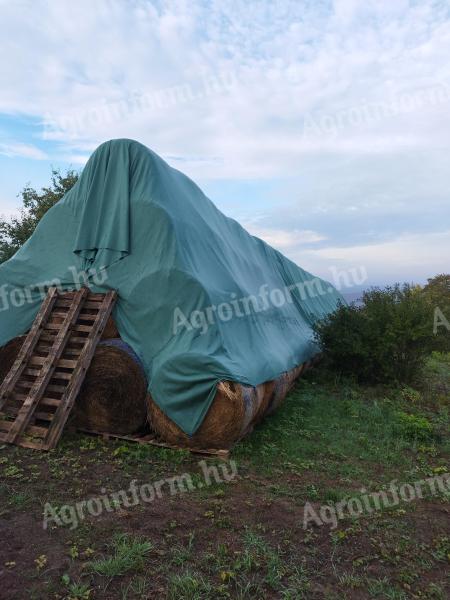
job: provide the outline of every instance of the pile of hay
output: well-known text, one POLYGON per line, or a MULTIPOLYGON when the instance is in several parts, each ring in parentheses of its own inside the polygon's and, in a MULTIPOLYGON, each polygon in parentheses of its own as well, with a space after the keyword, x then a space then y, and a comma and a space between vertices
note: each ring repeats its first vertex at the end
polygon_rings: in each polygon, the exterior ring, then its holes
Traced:
POLYGON ((147 391, 147 382, 142 368, 129 346, 120 340, 108 340, 99 344, 76 402, 73 413, 73 424, 79 428, 101 432, 106 432, 125 435, 134 433, 146 425, 147 420, 145 399, 147 391))
MULTIPOLYGON (((99 344, 74 407, 71 419, 73 425, 81 429, 125 435, 131 434, 143 429, 148 423, 161 440, 171 444, 200 449, 229 449, 239 440, 252 431, 255 425, 278 408, 297 379, 314 361, 309 361, 283 374, 275 380, 267 382, 256 387, 250 387, 227 381, 220 382, 213 402, 202 424, 194 436, 189 437, 171 420, 162 411, 147 392, 147 382, 142 364, 131 348, 119 338, 108 339, 110 335, 118 335, 114 322, 111 318, 103 336, 103 341, 99 344)), ((10 370, 26 336, 22 336, 11 341, 0 350, 0 384, 10 370)))
POLYGON ((253 427, 258 423, 268 414, 272 413, 282 402, 300 374, 306 369, 309 363, 305 363, 288 372, 283 374, 275 380, 269 381, 254 388, 226 381, 218 383, 216 396, 202 424, 196 433, 190 437, 183 432, 174 422, 167 417, 154 401, 149 393, 147 397, 147 403, 149 423, 153 431, 164 441, 172 444, 201 449, 225 449, 230 448, 239 440, 252 431, 253 427))

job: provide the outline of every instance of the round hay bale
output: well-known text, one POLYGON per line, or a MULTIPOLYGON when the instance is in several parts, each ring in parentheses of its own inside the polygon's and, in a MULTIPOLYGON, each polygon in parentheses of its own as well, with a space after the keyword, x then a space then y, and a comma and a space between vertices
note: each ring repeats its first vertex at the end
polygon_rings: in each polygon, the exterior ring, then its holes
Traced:
POLYGON ((229 448, 246 435, 251 432, 254 426, 262 420, 266 413, 276 387, 276 381, 271 381, 254 387, 246 386, 231 382, 225 381, 218 384, 215 398, 201 426, 193 436, 189 437, 160 409, 148 393, 147 398, 148 416, 151 429, 163 440, 172 444, 201 449, 224 449, 229 448))
POLYGON ((270 415, 278 408, 294 385, 298 377, 308 368, 309 362, 308 361, 283 374, 271 383, 273 384, 273 389, 267 406, 266 415, 270 415))
POLYGON ((74 425, 82 429, 126 435, 134 433, 146 424, 146 402, 147 382, 142 368, 137 358, 130 347, 120 340, 111 340, 111 342, 103 342, 98 346, 74 408, 74 425))
POLYGON ((22 336, 13 339, 4 346, 0 348, 0 385, 6 376, 9 372, 21 348, 26 336, 22 336))
POLYGON ((240 439, 246 414, 245 405, 240 385, 230 382, 220 382, 217 387, 217 392, 214 400, 201 426, 193 436, 189 437, 170 419, 164 413, 153 400, 148 393, 147 398, 147 406, 150 425, 160 438, 169 443, 194 448, 216 448, 223 449, 231 447, 236 440, 240 439))

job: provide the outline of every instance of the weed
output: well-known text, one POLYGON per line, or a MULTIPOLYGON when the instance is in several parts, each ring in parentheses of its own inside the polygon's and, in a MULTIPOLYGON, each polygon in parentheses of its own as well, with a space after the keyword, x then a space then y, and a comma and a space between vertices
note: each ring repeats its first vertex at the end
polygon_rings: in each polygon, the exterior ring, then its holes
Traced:
POLYGON ((128 535, 120 534, 115 537, 112 546, 113 556, 90 562, 88 565, 92 571, 100 575, 111 578, 122 575, 131 571, 139 571, 143 569, 145 564, 145 560, 149 552, 154 548, 151 542, 138 538, 134 538, 128 535))

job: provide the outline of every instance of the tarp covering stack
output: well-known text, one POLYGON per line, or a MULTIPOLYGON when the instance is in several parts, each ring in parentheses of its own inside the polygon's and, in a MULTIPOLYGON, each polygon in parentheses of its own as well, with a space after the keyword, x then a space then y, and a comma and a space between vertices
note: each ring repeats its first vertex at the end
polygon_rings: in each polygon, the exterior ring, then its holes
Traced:
POLYGON ((90 158, 79 180, 68 194, 45 215, 32 237, 12 259, 0 266, 0 347, 28 330, 42 301, 46 286, 54 284, 66 290, 85 284, 95 291, 117 290, 119 296, 113 316, 121 338, 131 346, 142 362, 151 397, 164 414, 190 437, 199 429, 216 395, 218 383, 227 381, 253 387, 276 379, 311 359, 318 350, 312 339, 311 327, 314 321, 335 309, 341 297, 330 284, 309 274, 259 239, 250 235, 235 221, 224 216, 190 179, 170 166, 143 145, 130 140, 114 140, 101 145, 90 158))

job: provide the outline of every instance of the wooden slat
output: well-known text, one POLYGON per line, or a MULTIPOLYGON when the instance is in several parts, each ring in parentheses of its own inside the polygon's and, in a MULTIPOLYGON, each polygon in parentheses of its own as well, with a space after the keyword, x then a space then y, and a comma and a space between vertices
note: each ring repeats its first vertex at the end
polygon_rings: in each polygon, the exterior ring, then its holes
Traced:
POLYGON ((32 356, 30 359, 28 364, 32 366, 37 366, 41 367, 47 360, 48 357, 32 356))
POLYGON ((97 314, 84 314, 82 313, 79 315, 78 322, 85 321, 89 322, 93 322, 96 320, 97 316, 97 314))
MULTIPOLYGON (((32 387, 34 383, 34 381, 28 381, 21 379, 17 384, 15 389, 19 388, 23 388, 28 389, 32 387)), ((54 385, 48 385, 46 389, 49 391, 63 393, 61 392, 65 391, 65 386, 61 385, 58 386, 54 385)))
POLYGON ((67 347, 64 349, 64 353, 63 356, 72 356, 77 357, 80 355, 81 351, 81 349, 80 348, 72 349, 67 347))
POLYGON ((52 320, 54 318, 59 318, 64 320, 67 315, 67 312, 64 312, 52 311, 51 316, 52 320))
MULTIPOLYGON (((39 404, 39 411, 34 412, 34 419, 38 419, 47 421, 51 422, 54 416, 55 412, 49 412, 45 411, 45 408, 51 408, 51 406, 46 403, 45 404, 41 401, 39 404)), ((9 416, 16 416, 21 408, 19 407, 12 406, 7 408, 7 412, 3 413, 4 415, 9 416)), ((19 395, 15 394, 15 398, 19 399, 18 398, 19 395)), ((59 400, 58 403, 59 406, 59 400)))
POLYGON ((56 333, 58 332, 54 331, 53 333, 48 331, 43 331, 40 335, 39 342, 44 341, 48 342, 52 344, 53 344, 55 339, 56 339, 56 333))
POLYGON ((83 332, 90 333, 92 328, 92 325, 77 325, 79 324, 75 325, 74 324, 73 331, 78 332, 83 332))
POLYGON ((54 330, 59 331, 61 328, 62 323, 57 323, 47 322, 44 326, 44 330, 47 331, 54 330))
POLYGON ((93 324, 88 340, 83 349, 82 353, 79 358, 78 364, 73 373, 72 378, 65 393, 61 404, 57 409, 52 425, 48 432, 43 444, 45 449, 50 449, 54 447, 58 441, 68 417, 85 377, 86 372, 92 360, 96 348, 108 320, 117 297, 115 291, 110 291, 104 297, 101 309, 96 320, 93 324))
POLYGON ((59 368, 74 369, 76 366, 78 361, 69 359, 62 358, 58 361, 57 366, 57 368, 59 368))
MULTIPOLYGON (((101 302, 93 302, 88 300, 84 303, 83 310, 99 310, 101 306, 101 302)), ((72 300, 61 300, 58 296, 58 299, 56 303, 56 307, 59 308, 63 308, 70 307, 72 302, 72 300)))
POLYGON ((198 455, 213 456, 225 460, 229 459, 230 449, 205 449, 188 447, 164 442, 159 439, 153 434, 141 434, 127 435, 101 432, 79 428, 77 429, 84 434, 99 436, 108 441, 110 438, 115 439, 122 439, 130 442, 134 442, 140 444, 147 444, 170 449, 175 449, 184 451, 188 451, 193 454, 198 455))
MULTIPOLYGON (((13 421, 8 421, 0 420, 0 429, 5 432, 7 432, 7 434, 4 441, 10 442, 11 432, 16 424, 17 418, 13 421)), ((48 433, 48 429, 44 427, 41 427, 30 425, 27 428, 27 434, 34 435, 41 438, 45 438, 46 434, 48 433)))
POLYGON ((13 389, 25 368, 27 361, 31 355, 38 341, 38 333, 47 319, 52 310, 55 301, 57 296, 57 289, 53 286, 49 291, 21 348, 11 369, 0 386, 0 410, 5 403, 9 394, 13 389))
MULTIPOLYGON (((61 400, 52 398, 42 398, 39 404, 39 408, 55 407, 59 406, 61 400)), ((21 394, 15 392, 13 397, 16 400, 23 402, 26 400, 27 396, 26 394, 21 394)), ((8 412, 12 412, 12 407, 7 407, 8 412)), ((18 408, 17 411, 18 413, 18 408)))
MULTIPOLYGON (((40 401, 44 404, 50 406, 57 407, 60 405, 61 401, 61 399, 57 399, 48 397, 45 397, 40 401)), ((52 386, 48 386, 47 390, 49 391, 49 388, 52 386)))
POLYGON ((77 292, 74 298, 73 303, 67 314, 63 324, 60 325, 60 330, 55 341, 54 346, 41 370, 40 374, 37 378, 35 383, 28 393, 28 397, 23 404, 13 424, 8 433, 7 440, 10 443, 14 443, 27 427, 40 400, 44 393, 45 389, 51 378, 55 369, 57 363, 70 336, 70 330, 76 320, 88 291, 85 287, 77 292))
POLYGON ((73 373, 68 373, 60 371, 55 371, 52 375, 51 380, 66 380, 68 381, 72 379, 73 375, 73 373))
POLYGON ((23 373, 25 375, 36 377, 41 373, 40 369, 34 369, 28 368, 24 370, 23 373))

